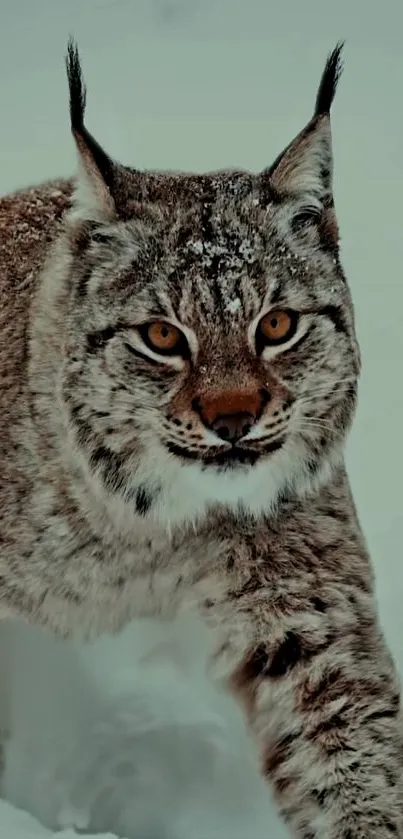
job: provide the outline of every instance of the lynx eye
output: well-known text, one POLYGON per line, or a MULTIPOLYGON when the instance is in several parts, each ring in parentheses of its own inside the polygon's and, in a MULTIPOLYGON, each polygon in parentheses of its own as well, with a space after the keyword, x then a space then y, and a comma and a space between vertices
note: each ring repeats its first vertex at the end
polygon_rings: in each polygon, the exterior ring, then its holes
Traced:
POLYGON ((178 355, 185 354, 188 346, 186 339, 182 332, 175 326, 165 321, 154 321, 143 325, 139 330, 145 344, 151 349, 160 354, 169 355, 178 355))
POLYGON ((266 346, 271 346, 283 343, 289 340, 295 333, 298 322, 298 313, 289 309, 277 309, 269 312, 261 319, 257 328, 256 341, 261 350, 266 346))

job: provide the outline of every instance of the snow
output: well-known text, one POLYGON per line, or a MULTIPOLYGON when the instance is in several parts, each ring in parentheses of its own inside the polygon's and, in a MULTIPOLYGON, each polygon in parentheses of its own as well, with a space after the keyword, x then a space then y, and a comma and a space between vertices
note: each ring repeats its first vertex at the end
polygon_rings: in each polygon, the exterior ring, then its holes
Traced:
MULTIPOLYGON (((73 830, 59 831, 56 834, 45 828, 38 821, 28 814, 13 807, 5 801, 0 801, 0 834, 7 839, 54 839, 75 839, 78 834, 73 830)), ((111 834, 92 834, 86 833, 87 839, 117 839, 111 834)))
POLYGON ((234 298, 230 300, 229 300, 226 307, 228 311, 230 314, 234 314, 241 310, 241 300, 238 298, 234 298))
POLYGON ((182 618, 168 625, 146 620, 134 622, 115 638, 104 637, 87 646, 59 640, 44 631, 11 621, 1 626, 0 647, 2 670, 7 672, 8 691, 2 702, 2 723, 10 733, 5 746, 5 769, 1 793, 14 808, 0 804, 0 831, 7 818, 20 838, 52 836, 52 831, 73 830, 104 834, 109 830, 126 839, 275 839, 286 836, 258 767, 257 753, 236 701, 205 675, 211 650, 206 629, 191 618, 182 618), (29 811, 38 821, 33 823, 20 810, 29 811))
MULTIPOLYGON (((104 0, 58 2, 54 0, 18 0, 3 4, 0 37, 0 77, 8 81, 0 87, 0 112, 3 116, 0 138, 1 193, 31 182, 73 172, 76 153, 68 129, 66 84, 62 58, 70 31, 78 38, 89 88, 88 119, 89 128, 113 156, 138 167, 208 170, 230 165, 259 169, 269 164, 309 118, 324 57, 341 36, 346 38, 346 66, 333 111, 336 200, 342 235, 342 254, 356 306, 358 332, 363 354, 363 373, 358 413, 348 450, 348 463, 357 505, 375 564, 381 618, 393 652, 402 671, 401 637, 403 628, 401 550, 401 419, 403 408, 401 381, 402 336, 401 225, 403 110, 400 106, 403 72, 401 45, 403 10, 401 0, 386 0, 381 4, 344 0, 324 6, 322 0, 273 4, 263 0, 104 0)), ((41 829, 27 816, 13 810, 13 830, 9 805, 0 804, 0 834, 8 839, 39 839, 41 829)), ((51 688, 52 665, 45 656, 41 678, 51 688)), ((272 835, 280 839, 281 828, 272 835)))

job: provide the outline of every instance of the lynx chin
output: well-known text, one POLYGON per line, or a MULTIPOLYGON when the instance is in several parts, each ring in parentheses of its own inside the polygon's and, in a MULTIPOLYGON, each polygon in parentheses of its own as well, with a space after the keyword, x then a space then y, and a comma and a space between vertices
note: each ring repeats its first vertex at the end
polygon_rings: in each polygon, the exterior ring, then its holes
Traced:
POLYGON ((112 160, 84 126, 86 94, 77 47, 70 41, 67 56, 71 124, 80 166, 76 180, 49 183, 0 199, 1 430, 0 529, 1 618, 18 616, 72 638, 87 638, 120 628, 131 618, 169 619, 187 613, 205 622, 214 644, 208 671, 236 697, 256 737, 262 774, 272 786, 283 816, 298 839, 396 839, 403 836, 402 743, 399 682, 378 623, 371 566, 349 489, 342 453, 355 410, 360 363, 351 298, 340 260, 338 227, 333 200, 330 111, 341 69, 341 45, 329 55, 318 89, 313 117, 270 167, 256 175, 242 170, 195 174, 138 171, 112 160))

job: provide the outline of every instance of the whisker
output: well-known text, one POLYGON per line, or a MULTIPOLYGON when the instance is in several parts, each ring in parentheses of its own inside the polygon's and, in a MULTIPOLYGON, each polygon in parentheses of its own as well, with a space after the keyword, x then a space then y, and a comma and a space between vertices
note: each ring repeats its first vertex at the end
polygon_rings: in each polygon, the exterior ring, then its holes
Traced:
POLYGON ((323 393, 331 395, 335 390, 337 388, 343 386, 343 389, 348 387, 351 384, 357 384, 357 379, 354 377, 347 377, 346 379, 342 379, 334 381, 328 384, 324 382, 314 387, 310 390, 300 395, 297 393, 294 394, 296 398, 304 398, 305 394, 307 396, 319 395, 323 393))
POLYGON ((317 421, 311 421, 307 420, 298 423, 298 428, 311 429, 317 429, 324 430, 328 431, 334 429, 334 423, 329 423, 317 421))
POLYGON ((324 396, 331 397, 338 397, 341 395, 345 396, 349 389, 349 387, 343 388, 342 385, 338 385, 332 389, 327 388, 323 387, 322 389, 316 389, 304 394, 300 394, 299 396, 295 396, 297 400, 302 399, 308 399, 324 397, 324 396))
POLYGON ((347 396, 347 392, 340 389, 334 393, 329 393, 328 391, 320 392, 316 392, 306 396, 302 396, 296 399, 296 403, 300 405, 310 405, 317 404, 321 399, 322 401, 325 397, 327 402, 332 399, 333 399, 334 404, 337 404, 347 396))

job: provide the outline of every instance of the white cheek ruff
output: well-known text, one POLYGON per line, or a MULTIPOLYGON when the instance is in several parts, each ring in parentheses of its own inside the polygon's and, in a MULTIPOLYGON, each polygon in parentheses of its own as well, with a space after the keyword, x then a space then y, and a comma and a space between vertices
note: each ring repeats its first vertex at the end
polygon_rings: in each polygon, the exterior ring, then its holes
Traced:
POLYGON ((219 505, 226 506, 236 510, 241 507, 255 516, 273 510, 281 493, 304 474, 303 459, 306 453, 302 444, 287 442, 283 448, 258 462, 253 466, 236 466, 225 471, 197 462, 187 464, 174 456, 169 456, 160 448, 160 457, 148 460, 138 472, 139 480, 154 482, 162 475, 161 490, 155 500, 150 515, 169 528, 194 521, 203 516, 209 508, 219 505))

